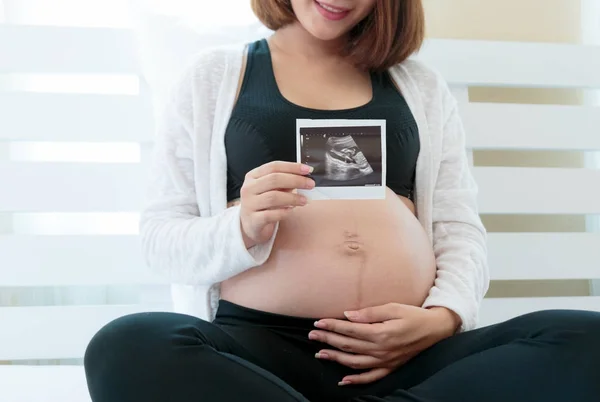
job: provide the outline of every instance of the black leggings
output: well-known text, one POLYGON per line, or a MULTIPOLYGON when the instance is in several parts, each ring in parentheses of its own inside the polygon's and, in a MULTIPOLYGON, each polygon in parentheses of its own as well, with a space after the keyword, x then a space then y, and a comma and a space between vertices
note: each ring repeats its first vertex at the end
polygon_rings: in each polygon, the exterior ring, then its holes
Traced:
POLYGON ((456 335, 435 345, 378 382, 361 386, 337 386, 344 375, 356 372, 334 362, 318 360, 313 355, 326 345, 307 339, 315 320, 277 315, 254 310, 221 301, 215 321, 211 323, 190 316, 171 313, 145 313, 126 316, 111 322, 97 333, 88 346, 85 356, 85 368, 89 388, 93 402, 308 402, 372 402, 600 402, 600 314, 581 311, 547 311, 528 314, 500 324, 456 335))

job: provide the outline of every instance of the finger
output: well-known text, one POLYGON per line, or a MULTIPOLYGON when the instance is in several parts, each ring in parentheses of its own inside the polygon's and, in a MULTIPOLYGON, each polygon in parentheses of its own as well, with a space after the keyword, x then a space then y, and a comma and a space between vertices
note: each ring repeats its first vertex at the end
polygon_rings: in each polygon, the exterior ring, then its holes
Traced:
POLYGON ((263 226, 269 224, 278 222, 284 219, 293 209, 274 209, 272 210, 268 210, 256 212, 254 215, 254 218, 258 224, 263 226))
POLYGON ((310 166, 298 163, 281 161, 274 161, 262 165, 248 172, 247 176, 253 179, 257 179, 266 175, 277 172, 304 175, 310 174, 314 169, 310 166))
POLYGON ((370 351, 374 350, 376 346, 374 343, 349 337, 331 332, 317 330, 309 332, 309 339, 325 343, 342 351, 358 354, 364 354, 368 355, 370 351))
POLYGON ((385 305, 365 308, 357 311, 348 311, 344 313, 349 320, 356 323, 379 323, 391 320, 404 318, 404 315, 406 306, 395 303, 391 303, 385 305))
POLYGON ((303 206, 307 204, 307 198, 301 195, 288 192, 276 191, 270 191, 270 192, 259 195, 252 200, 251 204, 251 208, 256 211, 260 211, 265 210, 299 206, 303 206))
POLYGON ((373 383, 374 382, 382 379, 392 372, 392 370, 387 368, 376 368, 364 373, 354 375, 346 376, 340 381, 339 385, 343 385, 356 384, 356 385, 373 383))
POLYGON ((375 357, 367 355, 356 355, 334 350, 325 349, 316 354, 315 357, 319 359, 334 361, 345 366, 355 369, 370 369, 380 367, 383 363, 383 361, 375 357))
POLYGON ((273 173, 261 177, 249 183, 249 188, 252 194, 256 195, 268 192, 274 190, 310 189, 314 188, 315 184, 314 180, 300 175, 287 173, 273 173))
POLYGON ((353 338, 365 340, 373 342, 375 341, 376 337, 379 333, 381 324, 360 323, 345 321, 347 320, 327 319, 323 319, 316 322, 315 326, 320 329, 348 336, 353 338))

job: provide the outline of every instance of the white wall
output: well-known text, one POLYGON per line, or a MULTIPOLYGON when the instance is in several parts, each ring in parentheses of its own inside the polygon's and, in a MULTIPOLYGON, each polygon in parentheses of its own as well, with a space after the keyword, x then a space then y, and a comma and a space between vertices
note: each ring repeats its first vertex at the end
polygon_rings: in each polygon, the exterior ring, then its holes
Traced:
MULTIPOLYGON (((600 45, 600 0, 582 0, 581 14, 582 16, 582 39, 583 43, 593 45, 600 45)), ((589 91, 583 95, 586 103, 600 107, 600 90, 589 91)), ((587 166, 594 168, 600 168, 600 153, 594 153, 587 156, 586 162, 587 166)), ((596 232, 600 232, 600 216, 594 216, 587 219, 588 230, 596 232)), ((592 290, 594 295, 600 295, 600 279, 593 282, 592 290)))
MULTIPOLYGON (((428 19, 428 33, 429 37, 542 42, 580 43, 582 39, 582 1, 599 6, 600 0, 451 0, 424 0, 428 19)), ((484 216, 484 222, 489 232, 569 232, 586 230, 586 218, 579 216, 484 216)), ((474 161, 477 166, 536 166, 559 167, 583 167, 586 161, 583 154, 570 152, 475 152, 474 161)), ((581 104, 584 100, 583 94, 577 91, 485 88, 471 88, 470 93, 471 101, 552 104, 581 104)), ((589 281, 571 281, 565 282, 493 283, 488 295, 493 297, 516 296, 523 294, 548 295, 584 295, 589 293, 589 281)))

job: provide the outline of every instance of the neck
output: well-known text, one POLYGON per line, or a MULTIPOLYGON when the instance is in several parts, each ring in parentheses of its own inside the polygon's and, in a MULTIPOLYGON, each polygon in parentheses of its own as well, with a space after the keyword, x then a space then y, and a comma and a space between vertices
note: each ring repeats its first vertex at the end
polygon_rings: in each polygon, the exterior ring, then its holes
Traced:
POLYGON ((338 58, 342 47, 346 38, 340 38, 330 41, 324 41, 316 38, 305 29, 304 29, 300 23, 295 22, 277 30, 271 39, 271 43, 277 47, 281 51, 306 58, 338 58))

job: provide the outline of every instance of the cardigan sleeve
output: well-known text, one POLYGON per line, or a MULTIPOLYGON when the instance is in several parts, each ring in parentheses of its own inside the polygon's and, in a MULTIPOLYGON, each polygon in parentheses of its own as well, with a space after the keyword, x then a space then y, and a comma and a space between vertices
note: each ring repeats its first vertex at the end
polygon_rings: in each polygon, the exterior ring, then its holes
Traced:
POLYGON ((195 159, 210 152, 194 152, 194 147, 210 146, 211 111, 211 107, 218 80, 215 76, 216 67, 212 64, 204 67, 189 68, 173 88, 163 115, 159 120, 147 189, 147 200, 140 217, 140 232, 142 252, 147 265, 155 272, 167 277, 170 282, 189 285, 213 285, 251 268, 263 264, 269 256, 275 235, 266 243, 246 249, 242 236, 239 206, 228 208, 212 216, 200 216, 197 190, 197 174, 209 174, 207 163, 195 159), (212 79, 204 79, 201 75, 209 75, 212 79))
POLYGON ((476 328, 480 304, 489 287, 489 274, 487 260, 486 231, 478 214, 477 199, 478 188, 469 166, 465 143, 465 134, 457 103, 448 90, 445 95, 449 105, 443 126, 441 162, 433 192, 433 245, 437 266, 437 277, 423 307, 445 307, 456 313, 462 321, 460 332, 476 328))

